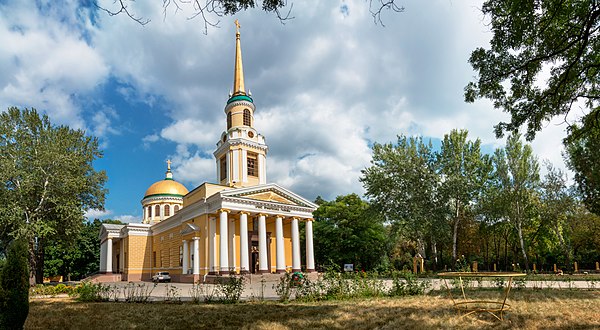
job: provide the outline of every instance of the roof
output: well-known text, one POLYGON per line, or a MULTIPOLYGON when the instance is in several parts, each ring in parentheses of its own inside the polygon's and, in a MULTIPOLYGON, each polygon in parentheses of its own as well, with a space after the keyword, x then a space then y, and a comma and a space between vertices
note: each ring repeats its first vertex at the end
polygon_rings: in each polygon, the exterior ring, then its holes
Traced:
POLYGON ((180 183, 174 180, 170 179, 166 179, 156 182, 149 187, 145 193, 144 198, 152 196, 162 195, 167 196, 171 196, 182 197, 188 193, 188 191, 186 187, 180 183))

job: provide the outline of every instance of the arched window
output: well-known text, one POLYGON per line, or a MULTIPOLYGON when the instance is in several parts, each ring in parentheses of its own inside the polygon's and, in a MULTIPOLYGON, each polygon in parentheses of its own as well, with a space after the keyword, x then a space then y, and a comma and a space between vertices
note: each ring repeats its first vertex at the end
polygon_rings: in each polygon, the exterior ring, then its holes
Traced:
POLYGON ((164 213, 165 217, 170 216, 170 205, 165 205, 164 209, 164 213))
POLYGON ((155 217, 160 217, 160 206, 158 205, 156 205, 155 208, 154 214, 155 212, 155 217))
POLYGON ((152 218, 152 210, 151 206, 148 206, 147 209, 147 216, 148 218, 152 218))
POLYGON ((244 109, 243 114, 243 125, 247 126, 251 126, 251 114, 249 109, 244 109))
POLYGON ((177 213, 179 210, 179 205, 175 205, 174 208, 174 213, 177 213))
POLYGON ((228 112, 227 115, 227 129, 229 130, 232 126, 232 116, 231 112, 228 112))

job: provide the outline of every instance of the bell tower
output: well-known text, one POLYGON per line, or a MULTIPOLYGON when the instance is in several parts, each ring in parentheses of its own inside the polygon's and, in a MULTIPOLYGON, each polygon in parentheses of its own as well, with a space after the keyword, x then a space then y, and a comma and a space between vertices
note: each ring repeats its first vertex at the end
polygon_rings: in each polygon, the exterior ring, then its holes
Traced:
POLYGON ((243 187, 266 184, 266 156, 268 148, 265 142, 265 138, 254 129, 254 116, 255 108, 250 92, 246 92, 244 84, 239 23, 236 18, 236 44, 233 85, 233 90, 230 94, 224 110, 226 115, 227 127, 217 144, 217 148, 214 154, 216 160, 217 180, 220 184, 237 187, 243 187))

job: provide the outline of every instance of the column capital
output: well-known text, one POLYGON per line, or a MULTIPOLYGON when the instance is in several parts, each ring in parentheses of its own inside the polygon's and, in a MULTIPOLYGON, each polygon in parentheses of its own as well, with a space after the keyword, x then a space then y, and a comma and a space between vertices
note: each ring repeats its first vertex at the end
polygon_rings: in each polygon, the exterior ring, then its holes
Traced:
POLYGON ((286 217, 286 216, 281 214, 277 214, 276 217, 278 218, 285 219, 286 217))
POLYGON ((264 213, 259 213, 256 215, 260 216, 264 216, 265 218, 268 217, 268 214, 264 213))
POLYGON ((224 208, 222 208, 216 211, 219 213, 224 213, 222 212, 229 213, 231 212, 231 210, 224 208))
POLYGON ((242 214, 248 215, 252 214, 250 212, 246 211, 239 211, 241 212, 237 212, 241 215, 242 214))
POLYGON ((189 240, 182 239, 182 243, 187 243, 188 241, 189 240))
POLYGON ((199 240, 202 238, 198 237, 193 237, 192 240, 199 240))
POLYGON ((306 218, 302 220, 307 221, 313 221, 314 223, 315 219, 313 218, 306 218))

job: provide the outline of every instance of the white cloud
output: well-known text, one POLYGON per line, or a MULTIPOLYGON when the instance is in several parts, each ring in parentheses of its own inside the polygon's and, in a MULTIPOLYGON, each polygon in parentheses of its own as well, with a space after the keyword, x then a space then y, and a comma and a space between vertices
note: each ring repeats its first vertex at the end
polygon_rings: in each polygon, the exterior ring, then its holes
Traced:
POLYGON ((114 220, 118 220, 124 223, 141 223, 141 217, 140 217, 133 215, 120 215, 112 217, 114 220))
MULTIPOLYGON (((85 15, 79 16, 79 21, 71 16, 64 16, 56 11, 40 12, 39 7, 18 1, 10 1, 0 6, 0 42, 3 46, 0 56, 0 107, 5 108, 12 105, 23 107, 34 107, 49 114, 54 122, 65 124, 84 129, 85 125, 81 117, 81 110, 72 95, 90 92, 107 77, 108 69, 102 58, 93 47, 87 44, 76 24, 85 25, 85 15)), ((64 6, 65 12, 76 7, 77 2, 66 1, 60 5, 64 6)))
POLYGON ((111 215, 113 211, 109 210, 104 210, 90 209, 85 212, 84 216, 89 220, 98 219, 102 219, 107 217, 111 215))

